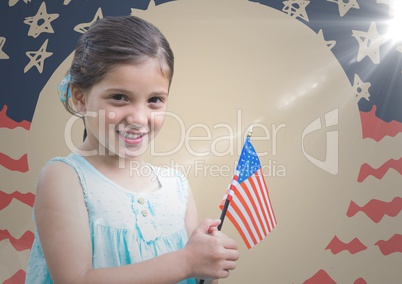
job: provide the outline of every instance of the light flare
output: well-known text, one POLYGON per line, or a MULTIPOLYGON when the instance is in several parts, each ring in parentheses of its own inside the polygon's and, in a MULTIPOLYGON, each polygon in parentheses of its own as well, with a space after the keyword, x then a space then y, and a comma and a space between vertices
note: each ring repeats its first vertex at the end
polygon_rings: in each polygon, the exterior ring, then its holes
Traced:
POLYGON ((402 1, 398 0, 394 0, 394 1, 390 3, 390 14, 391 20, 390 18, 389 25, 387 35, 387 36, 394 44, 402 41, 402 1))

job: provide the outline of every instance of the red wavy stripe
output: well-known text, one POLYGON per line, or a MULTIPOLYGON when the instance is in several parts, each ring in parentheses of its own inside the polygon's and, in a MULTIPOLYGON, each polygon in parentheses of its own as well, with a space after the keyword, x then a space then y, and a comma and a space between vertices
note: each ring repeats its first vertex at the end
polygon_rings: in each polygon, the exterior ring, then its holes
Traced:
POLYGON ((372 167, 368 164, 366 163, 361 166, 358 178, 358 182, 360 183, 364 181, 370 174, 378 179, 382 179, 386 173, 389 169, 394 169, 402 175, 402 158, 398 159, 400 160, 391 159, 378 168, 376 169, 372 167))
POLYGON ((13 171, 26 172, 29 170, 27 153, 26 155, 25 153, 20 159, 16 160, 15 160, 11 158, 5 154, 0 152, 0 164, 9 170, 13 171))
POLYGON ((5 284, 23 284, 25 281, 26 276, 26 272, 20 269, 14 275, 8 279, 7 279, 2 283, 5 284))
POLYGON ((13 129, 19 127, 21 127, 29 131, 31 124, 29 121, 24 120, 20 122, 17 122, 8 117, 6 113, 8 108, 8 106, 6 105, 4 105, 2 110, 0 112, 0 128, 6 128, 13 129))
POLYGON ((34 194, 29 192, 24 194, 17 191, 14 192, 10 194, 8 194, 5 192, 0 190, 0 210, 1 210, 8 206, 11 202, 14 197, 16 199, 23 203, 27 204, 28 206, 33 207, 35 196, 34 194))
POLYGON ((353 284, 367 284, 367 283, 363 278, 359 278, 355 280, 353 284))
POLYGON ((392 253, 396 253, 397 252, 402 253, 402 235, 400 234, 395 234, 395 235, 390 238, 390 239, 386 241, 384 240, 380 240, 375 243, 379 248, 382 254, 384 255, 388 255, 392 253))
POLYGON ((360 111, 360 115, 362 126, 362 130, 363 138, 370 138, 378 142, 378 141, 382 140, 385 136, 395 137, 398 133, 402 132, 402 123, 394 120, 389 122, 385 122, 376 116, 376 106, 374 105, 370 112, 366 112, 360 111))
POLYGON ((348 210, 346 214, 348 217, 352 217, 360 211, 364 212, 370 219, 376 223, 380 222, 382 218, 386 215, 393 217, 397 216, 401 212, 402 208, 402 197, 395 197, 392 201, 386 202, 374 199, 369 201, 367 204, 362 207, 358 206, 355 202, 351 201, 348 210))
POLYGON ((30 127, 31 129, 31 124, 29 121, 25 120, 21 121, 22 122, 17 122, 14 120, 13 120, 7 116, 7 110, 8 106, 6 105, 4 105, 2 110, 0 112, 0 128, 6 128, 13 129, 19 127, 21 127, 27 130, 29 130, 30 127))
POLYGON ((315 275, 308 279, 303 282, 303 284, 336 284, 336 283, 327 273, 327 272, 321 269, 315 275))
POLYGON ((0 241, 7 239, 9 239, 9 240, 12 245, 17 251, 21 251, 25 250, 30 249, 34 240, 34 236, 33 232, 29 231, 27 231, 20 237, 22 238, 17 239, 12 236, 7 229, 5 230, 0 230, 0 241))
POLYGON ((345 243, 339 240, 337 236, 334 236, 334 237, 325 249, 330 249, 333 254, 337 254, 342 251, 346 250, 350 252, 351 254, 355 254, 368 248, 363 244, 361 242, 358 238, 354 238, 351 242, 347 243, 345 243))

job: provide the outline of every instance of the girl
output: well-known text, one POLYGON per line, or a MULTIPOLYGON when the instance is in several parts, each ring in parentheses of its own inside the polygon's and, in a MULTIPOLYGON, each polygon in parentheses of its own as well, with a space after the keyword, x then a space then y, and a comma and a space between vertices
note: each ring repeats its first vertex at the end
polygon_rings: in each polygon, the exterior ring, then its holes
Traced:
POLYGON ((157 28, 145 21, 133 16, 104 18, 98 21, 79 39, 70 71, 59 87, 61 99, 68 111, 83 118, 86 132, 84 141, 77 152, 63 158, 55 158, 46 165, 39 176, 34 214, 37 228, 28 266, 26 283, 196 283, 195 278, 215 279, 228 277, 238 258, 237 244, 215 228, 221 221, 207 219, 197 226, 195 203, 185 178, 176 171, 161 175, 159 170, 143 161, 141 156, 148 144, 158 133, 163 123, 173 71, 174 56, 167 41, 157 28), (134 171, 130 170, 134 162, 140 170, 134 171))

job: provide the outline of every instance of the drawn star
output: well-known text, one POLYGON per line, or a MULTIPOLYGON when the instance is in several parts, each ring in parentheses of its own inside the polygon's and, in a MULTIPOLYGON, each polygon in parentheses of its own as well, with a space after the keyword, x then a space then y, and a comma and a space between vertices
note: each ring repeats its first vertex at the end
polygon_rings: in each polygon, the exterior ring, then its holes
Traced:
MULTIPOLYGON (((9 0, 9 7, 11 7, 18 3, 20 1, 18 0, 9 0)), ((33 1, 31 0, 24 0, 25 3, 28 4, 26 3, 33 1)))
POLYGON ((70 0, 64 0, 63 3, 63 5, 67 5, 72 1, 70 0))
POLYGON ((43 1, 36 15, 32 17, 26 17, 24 21, 24 23, 30 25, 29 31, 28 32, 28 36, 32 36, 32 37, 36 38, 43 32, 50 33, 54 33, 54 31, 51 25, 51 22, 59 17, 59 14, 47 14, 45 1, 44 3, 43 1))
POLYGON ((98 8, 98 9, 92 21, 88 23, 83 23, 79 24, 74 27, 74 31, 81 33, 85 33, 92 24, 98 20, 103 18, 103 14, 101 8, 98 8))
POLYGON ((309 5, 310 1, 304 0, 285 0, 284 2, 283 0, 284 8, 281 10, 286 13, 292 17, 296 18, 298 17, 308 22, 309 20, 306 10, 306 7, 309 5))
POLYGON ((346 1, 347 3, 344 2, 344 0, 326 0, 329 2, 337 3, 338 5, 339 13, 342 18, 351 8, 360 9, 360 7, 356 0, 352 0, 346 1))
POLYGON ((371 87, 371 83, 369 82, 363 82, 360 77, 356 74, 355 73, 354 79, 354 83, 353 87, 355 90, 355 95, 357 99, 357 101, 359 101, 363 98, 367 100, 368 101, 370 101, 370 94, 368 89, 371 87))
POLYGON ((156 7, 155 1, 154 0, 150 0, 150 1, 147 8, 145 10, 141 9, 139 9, 131 8, 131 14, 129 14, 133 16, 137 16, 141 17, 145 12, 148 12, 156 7))
POLYGON ((325 40, 322 29, 320 29, 318 33, 318 35, 325 43, 329 49, 331 49, 336 45, 336 41, 335 40, 331 40, 327 41, 325 40))
POLYGON ((9 56, 2 50, 6 41, 6 38, 4 37, 0 37, 0 59, 9 59, 9 56))
POLYGON ((52 55, 54 53, 48 52, 46 50, 48 42, 48 38, 43 44, 38 51, 29 51, 25 54, 29 57, 30 61, 26 66, 24 69, 24 74, 28 71, 34 66, 38 69, 39 73, 42 73, 44 64, 44 60, 52 55))
POLYGON ((380 46, 387 41, 383 36, 378 34, 377 29, 375 22, 371 22, 369 29, 367 32, 360 31, 356 30, 352 30, 352 36, 355 37, 358 42, 359 46, 357 60, 359 62, 367 56, 371 59, 374 64, 380 64, 380 46))

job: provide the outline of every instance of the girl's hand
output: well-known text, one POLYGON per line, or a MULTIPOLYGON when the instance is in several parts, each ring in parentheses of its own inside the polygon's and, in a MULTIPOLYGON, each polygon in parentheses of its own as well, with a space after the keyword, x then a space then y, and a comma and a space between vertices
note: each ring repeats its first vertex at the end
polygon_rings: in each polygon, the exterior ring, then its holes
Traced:
POLYGON ((206 219, 193 231, 185 248, 184 249, 188 254, 188 262, 192 277, 204 279, 212 279, 227 278, 229 275, 229 271, 236 268, 236 262, 239 258, 239 254, 236 242, 228 237, 223 233, 217 230, 217 226, 220 224, 220 220, 216 220, 206 219))

